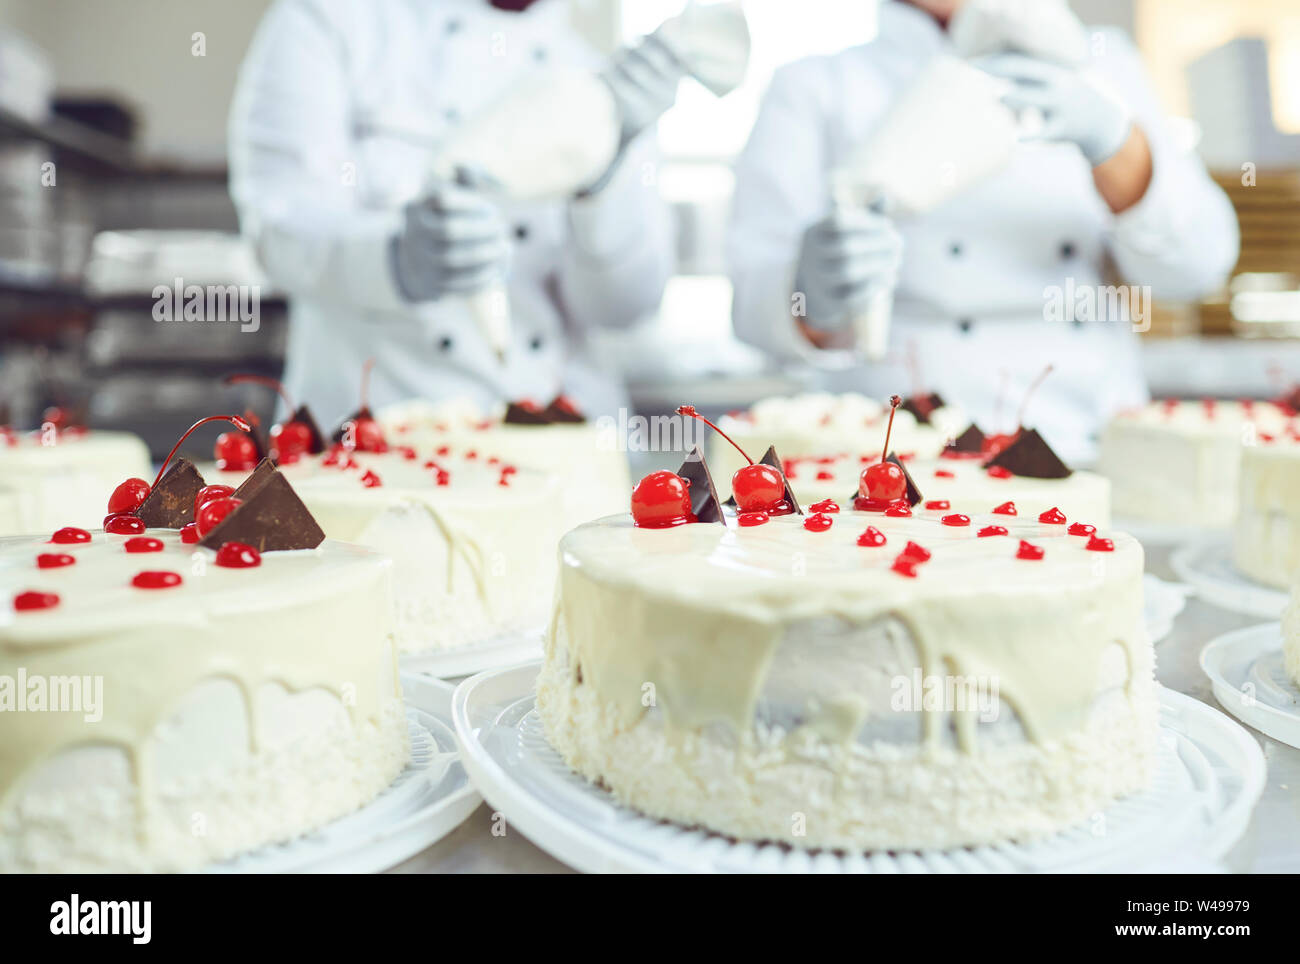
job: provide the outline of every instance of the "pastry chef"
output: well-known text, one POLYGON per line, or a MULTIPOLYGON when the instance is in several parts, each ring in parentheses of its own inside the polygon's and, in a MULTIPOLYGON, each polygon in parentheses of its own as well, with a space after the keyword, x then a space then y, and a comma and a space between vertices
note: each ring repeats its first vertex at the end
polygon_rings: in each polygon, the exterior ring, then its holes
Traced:
POLYGON ((926 386, 967 410, 986 431, 1009 431, 1019 395, 1050 362, 1055 369, 1034 396, 1030 419, 1067 458, 1088 459, 1094 436, 1110 413, 1147 399, 1134 324, 1058 310, 1069 293, 1117 281, 1106 270, 1112 264, 1121 282, 1149 288, 1154 299, 1197 299, 1219 288, 1237 260, 1238 234, 1234 211, 1199 161, 1171 138, 1135 48, 1120 31, 1084 28, 1061 0, 886 0, 880 5, 878 37, 864 45, 791 64, 776 73, 738 167, 730 247, 736 333, 784 361, 820 363, 826 387, 883 396, 900 388, 897 358, 917 356, 926 386), (1031 107, 1041 122, 1034 136, 1012 147, 1006 167, 926 213, 897 218, 831 203, 830 174, 869 133, 930 58, 945 52, 968 58, 1004 82, 1004 102, 1018 112, 1031 107), (893 311, 886 361, 831 371, 822 359, 846 356, 835 348, 852 342, 849 325, 876 291, 893 287, 893 311))
POLYGON ((568 0, 276 0, 260 25, 240 72, 230 123, 231 190, 245 234, 251 238, 267 276, 292 301, 285 381, 289 392, 330 422, 355 409, 363 360, 375 357, 369 397, 374 408, 413 397, 470 397, 485 407, 511 398, 548 401, 563 390, 591 414, 619 404, 619 386, 583 362, 583 334, 595 325, 628 326, 656 307, 673 263, 669 215, 645 169, 655 160, 653 136, 639 136, 671 105, 684 72, 674 55, 652 38, 608 61, 586 45, 570 24, 568 0), (549 63, 601 70, 619 108, 621 149, 615 164, 587 190, 559 201, 506 204, 472 189, 428 182, 436 149, 450 131, 549 63), (505 277, 512 320, 511 343, 501 361, 474 321, 467 296, 505 277))

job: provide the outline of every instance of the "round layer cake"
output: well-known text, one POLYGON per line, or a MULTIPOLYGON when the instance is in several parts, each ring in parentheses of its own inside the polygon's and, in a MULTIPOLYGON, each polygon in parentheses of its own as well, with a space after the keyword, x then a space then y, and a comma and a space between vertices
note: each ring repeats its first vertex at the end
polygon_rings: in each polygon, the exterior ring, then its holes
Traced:
POLYGON ((1290 438, 1274 438, 1242 448, 1238 491, 1238 507, 1233 540, 1233 558, 1236 569, 1262 583, 1284 589, 1290 589, 1300 577, 1300 443, 1290 438))
POLYGON ((1186 401, 1166 400, 1118 416, 1107 425, 1102 436, 1098 470, 1113 482, 1113 508, 1117 517, 1148 522, 1205 527, 1229 526, 1236 514, 1239 472, 1243 448, 1262 440, 1295 435, 1296 426, 1290 410, 1271 403, 1243 401, 1186 401))
POLYGON ((138 437, 125 433, 75 429, 21 433, 0 429, 0 536, 44 532, 62 525, 95 526, 102 524, 106 494, 125 478, 150 474, 149 450, 138 437))
POLYGON ((540 421, 533 423, 507 422, 506 415, 519 410, 518 405, 486 412, 468 400, 456 399, 436 404, 418 400, 389 407, 377 414, 390 443, 423 449, 448 447, 452 453, 487 450, 514 464, 556 475, 562 482, 561 532, 583 522, 623 509, 631 483, 626 455, 615 430, 603 421, 540 421))
POLYGON ((1045 835, 1088 819, 1120 797, 1146 789, 1152 777, 1157 721, 1152 648, 1142 621, 1142 547, 1129 536, 1069 535, 1068 526, 990 515, 963 520, 845 511, 833 515, 773 517, 763 525, 694 523, 659 529, 640 528, 626 514, 583 525, 563 537, 558 598, 537 688, 537 707, 550 743, 575 770, 649 816, 700 826, 741 839, 777 841, 805 848, 873 849, 969 846, 1045 835))
MULTIPOLYGON (((334 449, 280 467, 328 537, 365 546, 392 558, 394 633, 403 654, 443 650, 479 642, 508 633, 538 631, 546 624, 556 571, 555 546, 561 531, 561 492, 556 477, 521 468, 483 449, 454 450, 445 445, 420 449, 403 445, 381 453, 334 449)), ((206 482, 238 485, 249 473, 222 471, 210 464, 199 467, 206 482)))
POLYGON ((218 565, 216 552, 182 542, 176 530, 151 529, 142 537, 89 532, 89 541, 51 541, 49 535, 0 541, 0 703, 6 733, 0 744, 0 872, 182 871, 271 842, 295 838, 361 806, 390 784, 406 763, 408 739, 388 609, 390 563, 368 550, 327 541, 316 548, 262 553, 259 564, 244 569, 218 565))
MULTIPOLYGON (((1042 479, 1014 475, 1008 472, 987 470, 979 459, 945 457, 936 459, 906 459, 902 461, 924 498, 918 509, 967 513, 989 512, 1011 501, 1021 515, 1035 516, 1052 508, 1059 508, 1069 516, 1083 519, 1102 528, 1110 525, 1110 480, 1092 473, 1077 471, 1062 479, 1042 479)), ((879 459, 879 452, 856 455, 784 457, 785 476, 804 506, 827 499, 843 502, 858 488, 860 474, 864 466, 879 459)))

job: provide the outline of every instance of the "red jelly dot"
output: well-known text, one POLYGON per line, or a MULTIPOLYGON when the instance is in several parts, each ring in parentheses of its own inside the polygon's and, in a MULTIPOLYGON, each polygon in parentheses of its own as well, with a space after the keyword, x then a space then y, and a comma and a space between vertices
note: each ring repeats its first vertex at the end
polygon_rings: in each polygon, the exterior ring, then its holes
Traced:
POLYGON ((1017 509, 1014 501, 1007 501, 995 507, 992 511, 995 514, 1000 514, 1012 516, 1017 516, 1017 509))
POLYGON ((1092 535, 1085 547, 1087 550, 1103 552, 1114 552, 1114 547, 1113 540, 1106 538, 1102 538, 1092 535))
POLYGON ((378 475, 372 470, 367 470, 362 476, 360 480, 363 486, 368 487, 377 487, 382 486, 382 481, 378 475))
POLYGON ((950 479, 955 477, 954 473, 948 470, 942 469, 936 469, 933 474, 937 478, 946 478, 950 479))
POLYGON ((133 515, 119 514, 107 516, 104 520, 103 527, 105 532, 114 534, 133 535, 145 532, 145 526, 142 520, 133 515))
POLYGON ((1054 507, 1040 514, 1038 518, 1039 522, 1047 524, 1065 524, 1067 520, 1066 516, 1058 508, 1054 507))
POLYGON ((418 458, 415 448, 408 446, 399 446, 397 450, 405 460, 412 461, 418 458))
POLYGON ((865 547, 878 547, 886 544, 887 540, 885 536, 880 530, 873 526, 868 526, 861 535, 857 538, 857 545, 865 547))
POLYGON ((251 568, 261 564, 261 556, 257 549, 247 544, 231 541, 222 544, 217 553, 215 561, 216 565, 229 568, 251 568))
POLYGON ((510 485, 510 475, 507 473, 502 473, 498 480, 498 486, 507 487, 510 485))
POLYGON ((438 470, 436 477, 436 484, 439 486, 448 486, 450 483, 450 476, 448 472, 444 470, 438 470))
POLYGON ((182 527, 180 531, 180 538, 182 543, 187 544, 197 544, 199 537, 196 523, 189 523, 182 527))
POLYGON ((885 510, 884 514, 889 517, 910 517, 912 513, 911 507, 905 502, 894 502, 885 510))
POLYGON ((819 513, 836 513, 840 512, 840 507, 836 502, 830 499, 826 499, 814 504, 809 507, 812 512, 819 513))
POLYGON ((909 540, 900 555, 910 558, 919 563, 927 561, 931 558, 931 552, 923 547, 909 540))
POLYGON ((174 587, 180 585, 182 581, 181 576, 175 572, 165 571, 142 571, 132 578, 132 585, 138 588, 147 589, 161 589, 174 587))
POLYGON ((131 553, 146 553, 162 551, 164 547, 162 541, 156 538, 148 537, 133 537, 125 541, 123 545, 126 552, 131 553))
POLYGON ((442 457, 449 455, 450 451, 450 447, 446 445, 441 445, 435 449, 435 455, 442 457))
POLYGON ((502 466, 501 471, 502 476, 505 476, 517 474, 518 470, 516 466, 507 464, 507 465, 502 466))
POLYGON ((931 500, 924 503, 926 510, 946 510, 950 508, 950 500, 931 500))
POLYGON ((1003 526, 995 525, 992 525, 981 528, 977 533, 978 537, 1005 536, 1009 534, 1009 530, 1003 526))
POLYGON ((75 563, 75 557, 69 554, 63 553, 43 553, 38 555, 36 560, 38 568, 45 569, 64 567, 75 563))
POLYGON ((969 516, 958 513, 943 516, 940 520, 942 524, 955 527, 970 526, 970 520, 969 516))
POLYGON ((816 513, 806 518, 804 522, 804 527, 810 531, 819 532, 828 530, 831 526, 833 521, 829 515, 822 513, 816 513))
POLYGON ((891 567, 893 571, 909 578, 916 578, 918 560, 903 554, 896 558, 891 567))
POLYGON ((1044 556, 1044 549, 1021 539, 1017 553, 1017 558, 1027 560, 1041 560, 1044 556))
POLYGON ((1075 523, 1070 525, 1067 531, 1069 535, 1076 536, 1093 536, 1096 532, 1096 527, 1092 525, 1084 523, 1075 523))
POLYGON ((58 594, 35 591, 25 591, 15 595, 13 601, 15 611, 31 611, 51 608, 59 604, 60 599, 58 594))
POLYGON ((1009 470, 1001 466, 991 466, 986 470, 988 475, 993 478, 1000 479, 1008 479, 1012 477, 1013 473, 1009 470))
MULTIPOLYGON (((831 481, 835 478, 832 472, 825 470, 819 470, 814 477, 818 481, 831 481)), ((789 477, 788 472, 786 477, 789 477)))
POLYGON ((738 524, 743 527, 751 527, 766 524, 769 520, 769 516, 766 512, 758 511, 747 512, 739 513, 737 517, 738 524))
POLYGON ((465 453, 465 460, 472 460, 477 459, 478 455, 477 450, 470 450, 465 453))
POLYGON ((51 543, 60 544, 66 544, 85 543, 91 541, 91 534, 86 530, 73 527, 65 527, 54 532, 50 540, 51 543))

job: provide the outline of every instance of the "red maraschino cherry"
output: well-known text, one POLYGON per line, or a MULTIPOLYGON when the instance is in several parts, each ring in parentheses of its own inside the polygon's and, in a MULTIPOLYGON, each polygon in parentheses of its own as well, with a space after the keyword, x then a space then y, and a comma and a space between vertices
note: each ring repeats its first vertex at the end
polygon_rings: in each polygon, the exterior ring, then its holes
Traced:
POLYGON ((883 508, 904 498, 906 491, 906 476, 900 465, 887 460, 892 427, 897 409, 902 401, 900 396, 894 394, 890 399, 890 412, 884 444, 881 451, 880 461, 863 470, 859 484, 859 496, 862 503, 859 508, 883 508))
POLYGON ((252 374, 235 374, 225 378, 225 384, 255 383, 273 388, 283 401, 290 416, 288 421, 274 424, 270 431, 270 439, 276 461, 283 464, 293 464, 310 451, 314 441, 310 427, 303 422, 295 420, 291 415, 298 410, 281 382, 268 376, 252 374))
POLYGON ((241 504, 241 500, 231 497, 223 497, 210 500, 197 512, 195 523, 197 535, 199 539, 203 538, 241 504))
POLYGON ((107 508, 110 517, 134 514, 150 493, 160 482, 169 462, 186 438, 200 426, 210 421, 221 420, 230 422, 243 432, 249 432, 252 428, 244 419, 233 416, 209 416, 194 423, 175 444, 163 461, 152 485, 141 479, 133 478, 127 480, 116 487, 110 497, 107 508))
POLYGON ((714 429, 745 458, 748 464, 737 470, 732 477, 732 489, 739 512, 765 512, 771 515, 791 514, 794 510, 786 496, 786 479, 780 470, 763 463, 755 463, 738 444, 712 422, 697 412, 694 406, 682 405, 675 410, 678 415, 694 418, 714 429))
POLYGON ((349 450, 380 453, 387 451, 388 447, 383 431, 371 412, 368 402, 368 392, 370 376, 374 365, 374 359, 369 357, 363 365, 360 393, 361 405, 357 412, 347 421, 343 435, 343 445, 349 450))
MULTIPOLYGON (((1024 417, 1030 400, 1037 390, 1054 369, 1054 364, 1048 364, 1036 377, 1024 394, 1016 416, 1016 429, 1010 434, 993 434, 986 436, 983 446, 983 455, 987 458, 995 457, 1016 440, 1024 429, 1024 417)), ((1012 474, 1004 469, 994 477, 1007 478, 1012 474)), ((994 474, 991 468, 989 474, 994 474)))
POLYGON ((631 500, 631 511, 635 525, 645 528, 666 528, 697 521, 691 510, 689 481, 666 469, 651 473, 640 480, 633 490, 631 500))

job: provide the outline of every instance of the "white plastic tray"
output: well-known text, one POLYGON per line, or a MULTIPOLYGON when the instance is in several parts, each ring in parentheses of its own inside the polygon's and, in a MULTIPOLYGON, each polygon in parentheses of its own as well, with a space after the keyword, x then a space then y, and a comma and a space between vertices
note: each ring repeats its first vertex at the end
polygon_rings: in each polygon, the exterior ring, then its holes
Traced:
POLYGON ((541 657, 544 629, 529 632, 505 634, 491 639, 446 650, 404 655, 400 659, 402 671, 445 679, 458 678, 481 672, 510 666, 541 657))
POLYGON ((1171 552, 1170 565, 1179 578, 1191 586, 1199 597, 1218 607, 1263 619, 1278 619, 1288 602, 1288 594, 1281 590, 1260 584, 1238 572, 1231 561, 1230 538, 1224 534, 1190 541, 1171 552))
POLYGON ((1168 636, 1172 629, 1176 618, 1185 607, 1187 596, 1193 591, 1187 586, 1176 583, 1167 582, 1151 574, 1145 574, 1143 578, 1144 594, 1144 617, 1149 637, 1153 643, 1158 643, 1168 636))
POLYGON ((1227 710, 1244 722, 1271 737, 1294 747, 1300 748, 1300 691, 1287 675, 1283 665, 1281 627, 1276 622, 1224 634, 1207 644, 1200 656, 1201 667, 1211 681, 1216 698, 1227 710))
POLYGON ((460 761, 451 722, 451 702, 454 689, 449 684, 411 674, 401 675, 411 741, 411 759, 392 784, 367 806, 296 840, 267 846, 205 869, 212 873, 372 873, 386 869, 420 852, 457 827, 481 802, 460 761))
POLYGON ((590 872, 995 872, 1124 870, 1144 866, 1176 852, 1217 860, 1244 834, 1265 782, 1265 762, 1258 745, 1246 731, 1223 714, 1191 698, 1162 689, 1162 717, 1157 772, 1152 789, 1114 804, 1104 812, 1105 834, 1094 835, 1094 825, 1076 828, 1034 843, 939 851, 850 853, 805 850, 735 841, 713 833, 643 817, 572 772, 545 740, 534 706, 533 690, 539 662, 472 676, 458 687, 453 703, 453 716, 465 766, 485 798, 534 843, 575 868, 590 872))

